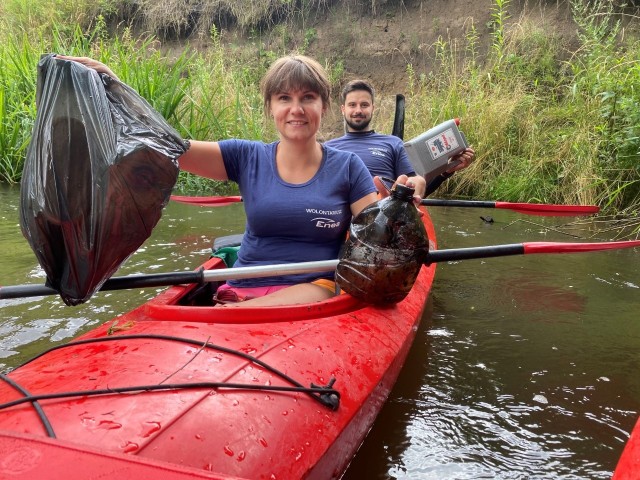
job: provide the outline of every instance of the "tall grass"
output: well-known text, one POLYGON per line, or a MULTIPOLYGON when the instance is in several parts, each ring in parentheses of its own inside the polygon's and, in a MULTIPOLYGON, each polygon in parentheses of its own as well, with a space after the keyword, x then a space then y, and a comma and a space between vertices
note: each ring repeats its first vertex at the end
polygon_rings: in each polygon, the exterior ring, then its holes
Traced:
MULTIPOLYGON (((471 167, 445 184, 439 194, 491 199, 564 203, 595 203, 614 211, 639 209, 640 203, 640 41, 624 35, 611 0, 572 0, 572 12, 579 31, 579 47, 567 58, 564 43, 543 27, 509 15, 509 0, 494 0, 490 8, 491 45, 484 59, 479 51, 480 35, 474 24, 468 22, 465 40, 439 39, 429 50, 435 67, 426 73, 408 65, 406 132, 407 139, 449 118, 461 117, 461 128, 477 151, 477 159, 471 167)), ((187 138, 218 139, 233 137, 273 140, 277 137, 272 124, 264 119, 258 81, 272 60, 291 49, 293 40, 285 27, 273 30, 279 41, 243 49, 231 44, 222 44, 218 30, 212 24, 193 38, 199 42, 207 35, 207 50, 195 50, 185 41, 176 53, 169 55, 157 35, 133 36, 132 29, 123 24, 114 31, 112 23, 128 8, 135 21, 141 13, 124 0, 79 0, 38 2, 8 0, 0 6, 0 114, 0 181, 18 182, 35 114, 35 66, 41 54, 49 51, 95 57, 110 65, 122 80, 134 87, 187 138)), ((276 5, 284 11, 298 3, 279 0, 258 0, 234 3, 236 10, 243 7, 247 28, 265 28, 265 21, 278 22, 276 17, 265 18, 264 5, 276 5)), ((230 185, 204 183, 181 173, 180 188, 229 192, 230 185)), ((224 1, 190 2, 158 2, 158 9, 187 5, 183 10, 227 5, 224 1)), ((332 80, 338 85, 345 71, 338 51, 327 64, 332 80)), ((292 17, 331 8, 332 2, 317 0, 303 3, 305 11, 288 11, 292 17)), ((315 31, 305 29, 299 45, 305 51, 314 40, 315 31)), ((369 10, 375 9, 378 2, 365 3, 369 10)))
MULTIPOLYGON (((22 35, 0 44, 0 111, 3 120, 0 124, 0 180, 9 183, 20 182, 26 149, 29 142, 35 116, 36 66, 41 55, 50 52, 93 57, 109 65, 122 81, 133 87, 155 107, 185 138, 222 139, 231 137, 260 138, 269 130, 264 128, 261 101, 256 80, 263 72, 246 69, 228 59, 221 44, 201 54, 187 48, 170 58, 161 53, 159 41, 151 36, 134 38, 129 28, 124 28, 119 36, 109 37, 103 18, 99 16, 93 26, 85 32, 78 26, 72 30, 53 29, 50 34, 22 35)), ((192 178, 187 173, 181 173, 178 187, 201 191, 212 190, 218 193, 229 193, 236 190, 225 183, 192 178)), ((9 32, 5 24, 0 31, 9 32)))
POLYGON ((407 113, 408 135, 453 117, 461 117, 461 127, 477 151, 477 161, 463 174, 456 176, 442 187, 441 194, 481 198, 496 198, 509 201, 529 201, 563 203, 593 203, 616 210, 640 207, 640 97, 640 43, 637 39, 620 43, 620 25, 609 0, 572 0, 573 15, 580 29, 580 48, 567 60, 563 60, 562 43, 541 28, 523 21, 504 28, 508 0, 495 0, 492 12, 494 33, 489 56, 484 65, 479 66, 471 55, 460 55, 460 50, 474 51, 475 32, 470 25, 465 46, 442 39, 433 46, 434 68, 431 73, 414 72, 410 65, 410 102, 407 113))

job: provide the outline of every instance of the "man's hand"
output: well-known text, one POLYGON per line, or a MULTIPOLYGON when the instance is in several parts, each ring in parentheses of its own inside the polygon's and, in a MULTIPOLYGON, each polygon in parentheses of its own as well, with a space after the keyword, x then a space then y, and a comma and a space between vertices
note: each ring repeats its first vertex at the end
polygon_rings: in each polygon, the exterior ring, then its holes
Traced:
POLYGON ((450 162, 461 161, 453 167, 446 172, 448 173, 453 173, 457 171, 462 170, 468 167, 472 163, 475 158, 475 151, 470 148, 466 148, 463 152, 456 156, 451 159, 450 162))

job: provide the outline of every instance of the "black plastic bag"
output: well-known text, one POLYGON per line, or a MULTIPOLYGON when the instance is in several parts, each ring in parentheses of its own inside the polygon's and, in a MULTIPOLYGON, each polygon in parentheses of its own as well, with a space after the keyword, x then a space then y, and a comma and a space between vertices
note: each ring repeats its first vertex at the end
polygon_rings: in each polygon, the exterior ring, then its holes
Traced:
POLYGON ((36 100, 37 112, 32 138, 27 151, 21 186, 21 205, 20 218, 22 231, 47 276, 47 285, 57 290, 67 305, 75 305, 86 301, 150 235, 168 201, 179 172, 177 158, 187 150, 186 142, 148 103, 127 85, 77 63, 45 55, 39 62, 36 100))

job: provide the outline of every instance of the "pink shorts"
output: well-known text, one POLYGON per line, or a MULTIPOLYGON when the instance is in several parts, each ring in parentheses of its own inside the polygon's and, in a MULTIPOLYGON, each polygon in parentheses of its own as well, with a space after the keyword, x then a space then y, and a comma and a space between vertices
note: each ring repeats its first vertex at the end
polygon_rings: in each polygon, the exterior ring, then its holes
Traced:
POLYGON ((233 287, 225 283, 219 287, 214 298, 221 303, 230 302, 235 302, 247 300, 253 298, 261 297, 270 293, 289 287, 291 285, 281 285, 257 287, 233 287))
MULTIPOLYGON (((246 300, 267 295, 291 286, 292 285, 281 285, 257 287, 233 287, 225 283, 219 287, 213 299, 219 303, 240 302, 246 300)), ((310 283, 312 283, 335 293, 336 289, 336 283, 327 279, 318 279, 310 283)))

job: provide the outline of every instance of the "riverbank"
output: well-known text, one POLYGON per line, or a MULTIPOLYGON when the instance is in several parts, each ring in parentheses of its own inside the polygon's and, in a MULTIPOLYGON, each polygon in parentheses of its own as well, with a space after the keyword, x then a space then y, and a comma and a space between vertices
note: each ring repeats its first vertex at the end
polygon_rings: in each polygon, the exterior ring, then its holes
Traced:
MULTIPOLYGON (((379 91, 378 111, 375 123, 377 130, 390 132, 396 92, 407 96, 406 133, 407 139, 453 116, 461 118, 461 127, 479 155, 473 166, 444 185, 438 195, 513 201, 598 204, 609 213, 637 211, 640 204, 640 113, 637 109, 640 77, 640 43, 635 35, 637 17, 620 15, 614 4, 604 0, 540 3, 495 0, 491 3, 450 1, 426 5, 422 2, 308 2, 309 10, 261 18, 264 23, 241 23, 242 14, 208 15, 213 22, 187 32, 171 28, 171 9, 165 9, 165 23, 150 24, 139 12, 124 12, 121 1, 101 2, 112 8, 89 12, 69 14, 60 0, 49 0, 58 9, 39 19, 4 10, 0 31, 6 40, 0 50, 3 67, 0 76, 5 121, 0 132, 0 179, 6 182, 19 181, 35 111, 35 66, 41 53, 51 51, 98 56, 152 103, 185 137, 219 139, 233 137, 275 139, 273 127, 263 120, 257 82, 272 59, 292 51, 313 55, 326 64, 337 92, 346 80, 358 75, 372 79, 379 91), (30 31, 30 35, 16 35, 16 31, 30 31), (52 31, 45 22, 56 22, 52 31)), ((324 123, 322 136, 329 139, 341 132, 337 101, 324 123)), ((180 189, 193 191, 229 187, 210 184, 182 175, 180 189)), ((246 14, 265 2, 243 2, 246 14)), ((164 7, 180 5, 176 2, 163 2, 164 7)))

